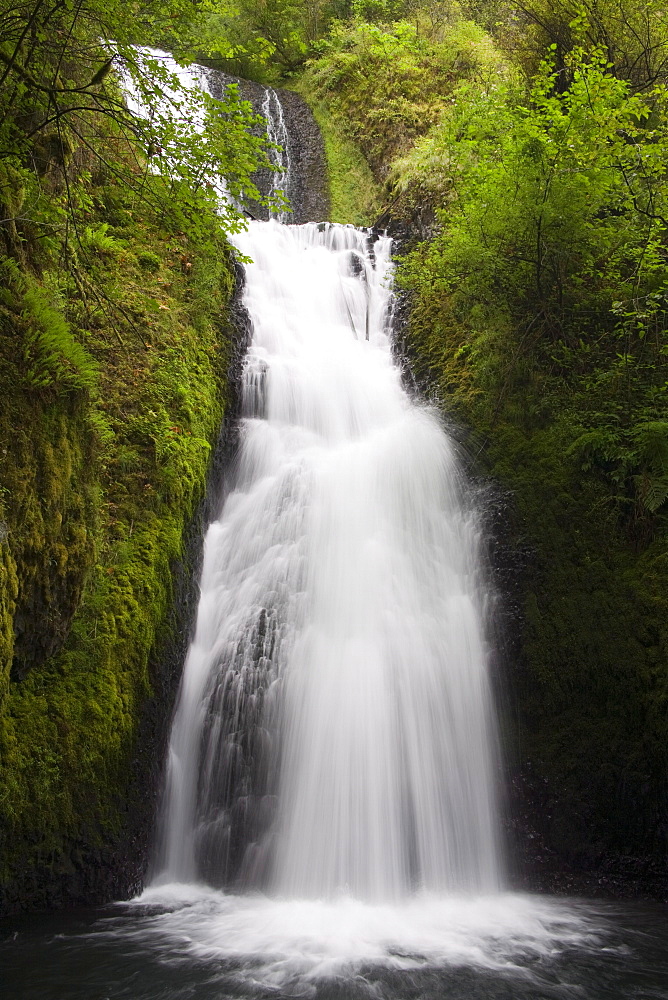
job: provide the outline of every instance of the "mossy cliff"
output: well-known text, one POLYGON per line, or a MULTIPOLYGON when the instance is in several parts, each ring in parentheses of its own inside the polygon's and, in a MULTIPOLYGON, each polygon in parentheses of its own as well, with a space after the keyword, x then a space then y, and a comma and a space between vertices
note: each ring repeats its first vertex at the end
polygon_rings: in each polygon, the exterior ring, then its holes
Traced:
POLYGON ((544 858, 549 851, 583 869, 600 868, 604 885, 627 870, 632 877, 655 871, 655 860, 665 858, 668 817, 666 766, 668 687, 668 560, 664 523, 635 509, 630 498, 622 505, 598 470, 584 470, 573 449, 592 402, 541 352, 520 360, 512 359, 510 336, 489 343, 489 332, 473 331, 452 314, 452 304, 438 295, 422 294, 413 301, 407 341, 421 382, 437 390, 443 405, 469 430, 464 446, 503 492, 502 526, 493 510, 498 536, 493 549, 501 596, 506 605, 508 661, 500 681, 504 737, 518 838, 539 834, 544 858), (646 856, 646 864, 624 860, 646 856))
POLYGON ((142 45, 187 43, 201 16, 196 5, 147 2, 139 13, 116 0, 94 1, 73 16, 68 5, 31 4, 3 12, 0 50, 0 911, 71 905, 125 897, 141 885, 176 689, 194 609, 204 520, 226 441, 221 432, 231 399, 243 328, 231 329, 236 258, 226 235, 244 225, 235 206, 218 196, 216 180, 223 175, 237 200, 261 197, 251 175, 267 163, 265 138, 256 115, 234 88, 221 88, 216 99, 184 82, 142 45))
POLYGON ((183 641, 188 614, 175 615, 175 590, 192 576, 198 545, 187 547, 189 526, 204 495, 211 451, 218 439, 228 397, 227 372, 232 350, 228 319, 234 272, 229 249, 212 219, 203 218, 196 243, 134 200, 124 187, 102 173, 88 185, 88 223, 66 269, 43 257, 33 268, 6 257, 0 317, 2 566, 0 581, 2 668, 0 731, 0 903, 4 909, 89 902, 126 894, 140 880, 174 685, 170 652, 183 641))
MULTIPOLYGON (((587 890, 620 882, 668 894, 662 870, 668 848, 668 433, 666 419, 666 256, 664 227, 650 219, 644 204, 666 205, 666 188, 655 147, 665 141, 665 110, 613 75, 596 47, 573 50, 561 71, 543 62, 527 83, 520 67, 478 26, 455 17, 439 31, 419 33, 413 25, 353 25, 336 31, 298 84, 332 133, 326 145, 335 186, 342 151, 352 144, 375 182, 373 203, 399 238, 399 282, 409 308, 402 344, 418 382, 459 425, 471 464, 490 482, 490 554, 501 600, 506 662, 499 679, 503 734, 511 794, 510 810, 517 850, 535 867, 537 854, 553 868, 597 872, 587 890), (629 188, 625 160, 646 147, 645 193, 629 188), (648 116, 653 128, 637 127, 648 116)), ((357 214, 368 219, 369 189, 357 184, 357 214)), ((531 884, 558 887, 544 872, 536 871, 531 884)))

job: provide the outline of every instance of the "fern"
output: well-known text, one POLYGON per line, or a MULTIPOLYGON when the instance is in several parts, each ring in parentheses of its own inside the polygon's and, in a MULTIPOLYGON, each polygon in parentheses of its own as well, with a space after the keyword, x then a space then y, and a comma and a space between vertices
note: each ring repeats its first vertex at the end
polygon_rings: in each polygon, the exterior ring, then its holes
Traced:
POLYGON ((651 469, 662 472, 668 475, 668 421, 648 421, 637 425, 634 429, 633 434, 638 452, 644 463, 651 469))
POLYGON ((75 390, 93 390, 97 381, 97 366, 83 346, 76 341, 65 318, 46 299, 41 289, 32 286, 23 293, 21 318, 24 331, 23 353, 25 364, 24 379, 27 385, 36 388, 55 387, 66 391, 75 390))
POLYGON ((582 471, 590 471, 595 467, 618 461, 622 458, 623 450, 618 433, 606 427, 600 427, 588 431, 579 436, 568 449, 567 454, 576 458, 582 471))
POLYGON ((94 226, 87 226, 84 230, 81 236, 81 242, 83 246, 100 253, 116 254, 123 249, 123 243, 113 236, 108 234, 109 225, 105 222, 94 226))
POLYGON ((97 383, 97 365, 85 349, 75 338, 66 319, 54 305, 47 291, 30 276, 22 271, 16 261, 10 258, 2 258, 0 262, 0 277, 3 286, 0 300, 17 334, 22 337, 22 353, 24 364, 23 383, 32 388, 54 388, 62 391, 83 390, 92 391, 97 383))
POLYGON ((639 492, 640 501, 647 511, 652 514, 657 512, 662 505, 668 500, 668 476, 664 476, 659 478, 648 477, 643 479, 639 492))
POLYGON ((639 458, 642 464, 642 473, 638 478, 638 493, 641 504, 649 513, 656 513, 668 499, 668 421, 648 421, 635 426, 633 436, 639 458))

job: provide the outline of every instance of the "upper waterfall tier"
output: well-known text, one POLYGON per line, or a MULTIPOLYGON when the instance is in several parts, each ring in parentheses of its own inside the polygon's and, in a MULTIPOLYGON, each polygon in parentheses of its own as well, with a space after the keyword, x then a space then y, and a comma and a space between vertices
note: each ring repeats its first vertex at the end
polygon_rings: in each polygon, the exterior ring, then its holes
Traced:
MULTIPOLYGON (((283 196, 286 208, 271 213, 281 221, 296 224, 327 220, 329 211, 328 176, 322 136, 309 107, 299 95, 292 91, 267 87, 197 64, 184 67, 179 65, 170 54, 157 49, 136 48, 138 63, 147 58, 157 60, 176 78, 180 86, 188 90, 203 90, 216 99, 222 100, 227 87, 237 87, 240 96, 251 104, 258 117, 258 125, 252 130, 259 136, 266 135, 270 145, 269 156, 272 165, 255 171, 253 179, 262 196, 279 193, 283 196)), ((142 114, 142 101, 128 74, 124 80, 126 98, 137 113, 142 114)), ((268 209, 256 201, 250 201, 242 206, 253 218, 267 220, 270 215, 268 209)), ((165 83, 163 89, 166 112, 173 117, 184 116, 175 109, 179 101, 172 101, 175 95, 165 83)), ((201 120, 186 119, 188 126, 196 131, 201 129, 201 120)), ((226 198, 225 179, 220 178, 221 195, 226 198)))
MULTIPOLYGON (((299 95, 292 91, 281 89, 276 90, 211 69, 199 67, 209 92, 214 97, 221 96, 222 89, 231 84, 236 84, 242 97, 251 102, 255 111, 267 119, 269 140, 282 146, 282 151, 271 154, 273 162, 284 168, 282 179, 268 169, 259 170, 254 177, 259 189, 265 196, 280 186, 286 195, 291 208, 289 215, 281 217, 281 221, 297 224, 324 221, 329 217, 329 203, 327 169, 322 136, 309 107, 299 95)), ((267 220, 267 210, 255 203, 249 206, 255 218, 267 220)))

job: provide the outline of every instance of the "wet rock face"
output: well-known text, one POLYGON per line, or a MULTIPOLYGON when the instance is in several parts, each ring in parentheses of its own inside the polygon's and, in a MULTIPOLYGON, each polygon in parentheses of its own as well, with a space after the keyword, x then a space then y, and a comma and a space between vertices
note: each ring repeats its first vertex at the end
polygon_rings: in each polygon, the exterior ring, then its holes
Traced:
POLYGON ((293 171, 293 175, 290 195, 295 223, 326 221, 329 217, 329 199, 327 187, 327 170, 322 136, 310 109, 298 94, 286 90, 277 91, 284 110, 290 137, 289 149, 293 171))
MULTIPOLYGON (((329 218, 329 202, 326 159, 321 134, 309 107, 297 93, 283 89, 276 89, 276 93, 281 104, 289 138, 287 151, 290 163, 290 180, 288 193, 292 211, 289 221, 294 224, 325 221, 329 218)), ((206 72, 209 87, 213 97, 222 97, 224 89, 231 84, 237 84, 241 97, 251 103, 255 112, 261 114, 267 91, 265 86, 208 68, 206 72)), ((256 172, 253 178, 262 194, 269 194, 272 186, 272 173, 267 168, 256 172)), ((248 204, 249 214, 256 218, 267 219, 269 215, 268 210, 257 203, 248 204)))

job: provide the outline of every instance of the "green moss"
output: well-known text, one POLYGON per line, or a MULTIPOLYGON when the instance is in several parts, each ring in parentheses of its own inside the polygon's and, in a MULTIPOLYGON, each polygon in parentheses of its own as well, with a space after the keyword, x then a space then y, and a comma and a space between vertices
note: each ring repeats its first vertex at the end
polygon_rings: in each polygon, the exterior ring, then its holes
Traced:
POLYGON ((455 18, 439 28, 399 21, 381 26, 358 21, 334 26, 319 58, 310 61, 298 82, 290 84, 309 102, 323 135, 329 169, 333 220, 364 225, 374 222, 390 203, 395 210, 399 201, 419 216, 420 202, 442 191, 442 182, 434 177, 438 170, 426 143, 421 154, 415 155, 414 144, 438 124, 454 87, 463 80, 500 78, 508 69, 486 32, 471 22, 455 18))
MULTIPOLYGON (((0 869, 2 881, 19 885, 26 872, 36 872, 46 885, 55 873, 78 868, 82 854, 114 841, 128 806, 128 785, 142 712, 153 696, 150 656, 166 634, 173 597, 172 569, 181 557, 185 530, 204 491, 211 447, 217 439, 225 407, 230 339, 225 317, 234 279, 230 253, 212 217, 196 247, 148 215, 125 229, 112 254, 97 251, 77 273, 45 270, 40 279, 19 273, 19 287, 0 315, 0 363, 4 389, 0 410, 4 449, 1 454, 0 647, 2 658, 0 732, 0 869), (20 345, 30 334, 24 291, 29 284, 52 328, 85 351, 90 379, 85 386, 72 381, 67 352, 54 344, 49 364, 54 377, 37 385, 22 366, 20 345)), ((90 229, 108 240, 104 189, 98 191, 98 220, 90 229)), ((113 211, 118 209, 118 191, 112 191, 113 211)))
POLYGON ((367 162, 343 121, 326 101, 315 99, 307 78, 290 84, 309 104, 322 134, 328 171, 330 206, 330 221, 361 226, 371 226, 380 213, 382 202, 382 189, 375 180, 367 162))
MULTIPOLYGON (((500 316, 495 326, 480 329, 456 314, 448 297, 424 283, 415 297, 408 340, 418 374, 438 389, 445 404, 469 430, 469 445, 492 478, 514 496, 508 543, 510 553, 521 552, 526 563, 520 596, 522 624, 518 659, 510 665, 508 678, 516 713, 506 724, 512 766, 546 781, 547 806, 540 819, 552 848, 586 863, 608 851, 662 853, 666 847, 662 819, 668 805, 665 778, 668 768, 668 534, 665 514, 650 517, 638 509, 630 483, 613 485, 594 468, 583 470, 571 446, 600 402, 590 388, 593 370, 602 371, 606 359, 591 356, 574 371, 555 370, 554 358, 535 341, 519 351, 512 328, 500 316)), ((607 379, 607 401, 615 403, 613 384, 607 379)), ((639 393, 635 405, 645 405, 639 393)))

